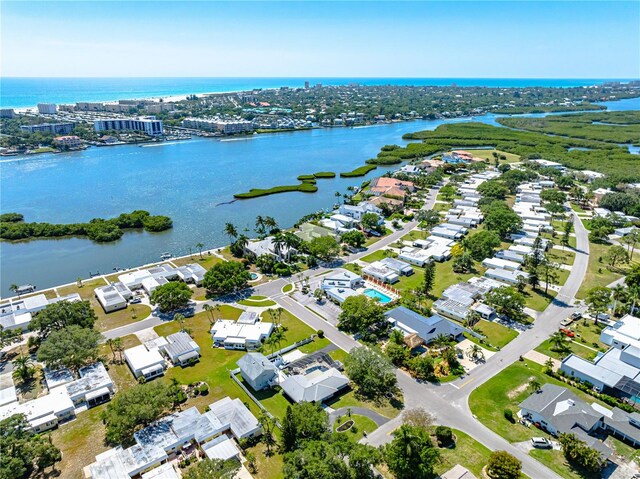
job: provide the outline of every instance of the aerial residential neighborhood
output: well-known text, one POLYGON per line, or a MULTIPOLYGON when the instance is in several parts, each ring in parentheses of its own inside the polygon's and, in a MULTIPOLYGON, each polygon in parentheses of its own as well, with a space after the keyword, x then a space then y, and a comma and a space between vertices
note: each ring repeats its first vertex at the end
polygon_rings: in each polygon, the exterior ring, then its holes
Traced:
POLYGON ((0 479, 640 479, 640 6, 637 1, 523 1, 229 2, 2 1, 0 62, 0 479))

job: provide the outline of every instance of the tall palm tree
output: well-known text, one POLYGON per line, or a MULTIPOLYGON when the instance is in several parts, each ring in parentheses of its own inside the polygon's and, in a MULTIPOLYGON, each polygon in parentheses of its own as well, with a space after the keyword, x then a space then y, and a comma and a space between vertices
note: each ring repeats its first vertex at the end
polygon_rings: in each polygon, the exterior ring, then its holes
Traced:
POLYGON ((286 245, 285 238, 284 240, 284 235, 280 233, 276 233, 273 237, 272 244, 273 242, 274 252, 280 261, 281 259, 282 261, 282 253, 283 249, 286 245))
POLYGON ((255 230, 259 237, 262 238, 265 236, 266 231, 266 227, 264 218, 260 215, 259 214, 256 218, 255 225, 255 230))
POLYGON ((620 300, 624 302, 627 298, 627 288, 620 284, 618 284, 612 288, 612 298, 614 302, 612 310, 614 315, 616 315, 617 305, 620 300))
POLYGON ((302 241, 299 237, 294 234, 290 232, 284 233, 284 243, 287 248, 287 261, 289 263, 292 249, 298 249, 302 241))
POLYGON ((227 222, 229 223, 225 223, 225 234, 230 237, 230 242, 233 242, 238 236, 238 232, 236 227, 234 224, 227 222))
POLYGON ((209 318, 210 324, 213 324, 213 314, 212 312, 214 308, 213 307, 213 306, 207 303, 203 307, 203 312, 204 310, 207 314, 209 318))
POLYGON ((234 243, 243 251, 245 251, 249 241, 247 235, 246 237, 244 234, 240 234, 234 243))
POLYGON ((123 359, 124 345, 123 341, 121 337, 120 337, 113 339, 113 346, 114 350, 118 353, 119 357, 119 361, 121 364, 125 361, 123 359))
POLYGON ((200 257, 202 260, 202 249, 204 246, 204 244, 200 242, 199 242, 195 245, 199 252, 200 257))
POLYGON ((567 344, 565 335, 559 331, 551 335, 550 340, 551 345, 551 349, 558 352, 566 352, 569 348, 567 344))
POLYGON ((22 355, 13 361, 14 365, 13 376, 18 379, 25 383, 30 381, 35 375, 36 369, 33 365, 33 361, 29 355, 22 355))
POLYGON ((183 332, 185 328, 184 323, 185 325, 185 316, 179 313, 178 313, 174 315, 173 319, 179 324, 181 332, 182 330, 183 332))
POLYGON ((106 342, 110 349, 112 353, 113 358, 112 360, 115 364, 116 358, 114 346, 114 340, 113 338, 109 338, 106 342))
POLYGON ((269 216, 265 216, 263 219, 263 224, 266 229, 268 229, 268 234, 273 234, 279 229, 278 226, 277 222, 273 217, 269 216))

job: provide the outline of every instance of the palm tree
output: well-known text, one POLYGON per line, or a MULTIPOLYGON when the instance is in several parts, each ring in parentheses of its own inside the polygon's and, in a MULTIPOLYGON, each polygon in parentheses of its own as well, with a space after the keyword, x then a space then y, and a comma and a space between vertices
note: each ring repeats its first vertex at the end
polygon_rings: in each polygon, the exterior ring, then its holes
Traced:
POLYGON ((110 338, 107 341, 107 345, 108 345, 112 353, 113 357, 112 362, 114 362, 115 364, 116 358, 114 346, 114 339, 110 338))
POLYGON ((268 229, 269 234, 273 234, 279 229, 276 221, 273 217, 269 216, 265 216, 263 219, 263 224, 266 229, 268 229))
POLYGON ((18 379, 25 383, 29 382, 33 377, 35 375, 36 369, 33 365, 33 361, 29 355, 22 355, 14 360, 14 364, 13 377, 18 379))
POLYGON ((198 242, 195 246, 199 251, 200 259, 202 259, 202 249, 204 246, 204 244, 200 242, 198 242))
POLYGON ((18 298, 19 300, 20 298, 20 294, 18 293, 19 289, 18 285, 14 284, 11 284, 9 288, 9 290, 17 294, 18 298))
POLYGON ((276 423, 274 419, 266 412, 262 412, 259 417, 258 421, 262 427, 263 433, 261 439, 265 444, 266 449, 265 454, 270 457, 272 453, 271 449, 275 444, 275 440, 273 434, 276 427, 276 423))
POLYGON ((123 341, 121 337, 120 337, 113 339, 113 347, 116 352, 118 352, 119 358, 119 362, 121 363, 125 362, 123 360, 124 345, 123 341))
POLYGON ((536 379, 534 379, 530 381, 529 385, 529 389, 533 392, 535 393, 539 391, 541 387, 541 386, 540 382, 536 379))
POLYGON ((231 223, 225 223, 225 234, 230 237, 230 242, 231 242, 235 241, 233 240, 238 237, 238 232, 236 226, 231 223))
POLYGON ((255 230, 259 237, 262 238, 265 236, 266 229, 265 220, 261 215, 256 216, 255 226, 255 230))
POLYGON ((617 305, 619 301, 625 301, 627 297, 627 289, 623 285, 619 284, 612 288, 612 298, 614 302, 612 310, 614 315, 616 315, 617 305))
POLYGON ((179 324, 181 332, 185 330, 185 325, 184 327, 185 321, 185 316, 179 313, 178 313, 174 315, 173 319, 179 324))
POLYGON ((248 237, 243 234, 239 236, 235 242, 236 245, 244 251, 246 248, 248 244, 248 237))
POLYGON ((473 344, 469 349, 467 352, 468 357, 469 357, 473 360, 477 360, 481 358, 484 359, 484 354, 481 347, 476 344, 473 344))
POLYGON ((544 365, 547 370, 552 371, 555 365, 555 364, 552 358, 548 358, 545 362, 544 365))
POLYGON ((290 232, 284 233, 284 243, 287 248, 287 263, 290 259, 292 249, 297 249, 300 245, 302 241, 299 237, 294 234, 290 232))
POLYGON ((205 311, 209 317, 210 324, 213 324, 213 306, 207 303, 203 307, 203 311, 205 311))
POLYGON ((570 349, 566 343, 566 339, 563 333, 559 331, 551 335, 550 340, 552 350, 558 352, 565 352, 570 349))
POLYGON ((286 243, 285 242, 284 236, 280 233, 276 233, 273 237, 272 244, 273 244, 274 252, 280 261, 282 258, 282 250, 286 243))

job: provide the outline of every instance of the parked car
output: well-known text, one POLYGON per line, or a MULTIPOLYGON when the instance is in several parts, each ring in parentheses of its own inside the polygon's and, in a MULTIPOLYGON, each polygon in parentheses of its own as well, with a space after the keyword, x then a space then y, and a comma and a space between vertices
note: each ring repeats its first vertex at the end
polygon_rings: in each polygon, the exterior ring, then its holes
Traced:
POLYGON ((570 337, 574 337, 575 335, 575 333, 570 330, 566 328, 561 328, 560 331, 561 332, 565 334, 566 336, 570 337))
POLYGON ((560 323, 561 326, 569 326, 571 323, 572 325, 573 320, 570 316, 569 318, 563 319, 560 323))
POLYGON ((609 321, 610 319, 610 315, 606 313, 598 313, 597 316, 597 320, 604 321, 609 321))
POLYGON ((136 297, 131 298, 129 301, 130 304, 137 304, 141 303, 141 298, 136 296, 136 297))
POLYGON ((577 320, 582 318, 582 313, 578 311, 572 313, 570 317, 573 320, 577 320))
POLYGON ((534 448, 538 448, 545 449, 552 448, 552 446, 551 442, 547 439, 543 437, 534 437, 532 438, 531 439, 531 443, 534 448))

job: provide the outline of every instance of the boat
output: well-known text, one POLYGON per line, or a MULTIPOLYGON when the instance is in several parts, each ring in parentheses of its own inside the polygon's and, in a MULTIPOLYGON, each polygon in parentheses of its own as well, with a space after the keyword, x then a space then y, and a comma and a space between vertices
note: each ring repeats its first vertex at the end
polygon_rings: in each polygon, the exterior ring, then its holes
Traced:
POLYGON ((166 260, 172 258, 172 254, 168 252, 165 252, 161 254, 161 258, 162 260, 166 260))

